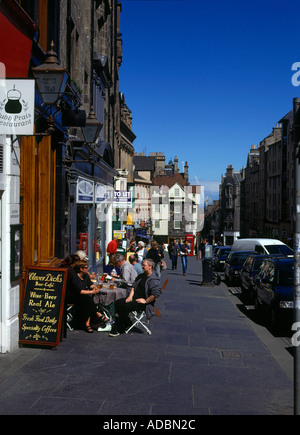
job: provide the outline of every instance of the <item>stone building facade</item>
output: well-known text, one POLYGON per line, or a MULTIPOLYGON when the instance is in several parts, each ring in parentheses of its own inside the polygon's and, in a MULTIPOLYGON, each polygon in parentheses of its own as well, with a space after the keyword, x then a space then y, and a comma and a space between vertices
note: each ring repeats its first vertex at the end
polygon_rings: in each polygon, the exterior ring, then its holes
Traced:
POLYGON ((228 165, 226 173, 223 177, 222 175, 219 195, 220 199, 220 219, 221 231, 223 234, 223 243, 227 245, 231 245, 235 239, 240 236, 240 204, 241 196, 240 187, 243 176, 244 176, 243 171, 237 171, 233 169, 232 165, 228 165))

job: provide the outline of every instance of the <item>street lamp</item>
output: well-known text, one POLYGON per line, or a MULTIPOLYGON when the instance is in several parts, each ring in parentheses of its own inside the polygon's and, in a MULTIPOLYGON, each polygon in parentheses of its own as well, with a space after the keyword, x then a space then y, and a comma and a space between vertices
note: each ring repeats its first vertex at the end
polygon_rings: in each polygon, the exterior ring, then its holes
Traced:
POLYGON ((65 68, 61 66, 58 60, 56 52, 54 50, 54 44, 52 41, 50 50, 47 52, 45 62, 37 67, 32 68, 32 71, 36 80, 38 89, 44 104, 47 105, 55 105, 60 97, 62 96, 68 80, 68 74, 65 68))
POLYGON ((96 117, 93 111, 93 106, 91 106, 90 112, 88 117, 86 121, 86 126, 82 127, 82 131, 84 138, 85 142, 91 144, 96 142, 102 128, 103 124, 100 123, 96 117))

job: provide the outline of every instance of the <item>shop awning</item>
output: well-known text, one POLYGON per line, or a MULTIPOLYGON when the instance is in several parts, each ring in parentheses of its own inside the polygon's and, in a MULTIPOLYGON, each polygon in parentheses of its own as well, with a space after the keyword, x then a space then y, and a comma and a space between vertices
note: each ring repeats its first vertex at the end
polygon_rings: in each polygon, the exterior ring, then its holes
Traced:
POLYGON ((28 73, 29 67, 33 36, 37 28, 31 19, 19 5, 15 0, 2 0, 0 3, 0 38, 1 42, 0 57, 0 61, 5 67, 7 78, 24 78, 28 77, 28 73))
POLYGON ((147 239, 151 239, 152 237, 142 233, 137 233, 135 234, 138 238, 139 237, 147 239))

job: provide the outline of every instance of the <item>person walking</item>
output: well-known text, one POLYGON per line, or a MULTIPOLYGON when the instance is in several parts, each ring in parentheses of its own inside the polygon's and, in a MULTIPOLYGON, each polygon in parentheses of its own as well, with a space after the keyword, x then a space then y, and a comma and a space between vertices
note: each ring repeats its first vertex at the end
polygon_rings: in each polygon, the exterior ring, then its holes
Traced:
POLYGON ((179 246, 176 239, 174 239, 171 243, 170 248, 170 252, 172 264, 172 270, 177 269, 177 263, 178 257, 180 254, 179 246))
POLYGON ((180 253, 182 265, 182 270, 184 277, 186 274, 186 273, 188 262, 189 246, 187 241, 186 241, 182 244, 181 242, 180 247, 180 253))
POLYGON ((140 241, 138 243, 137 249, 136 247, 135 253, 136 253, 138 257, 138 261, 142 264, 142 261, 146 258, 148 250, 145 248, 145 246, 144 242, 140 241))
POLYGON ((108 243, 107 248, 107 255, 109 256, 117 253, 118 243, 118 237, 114 237, 112 241, 108 243))

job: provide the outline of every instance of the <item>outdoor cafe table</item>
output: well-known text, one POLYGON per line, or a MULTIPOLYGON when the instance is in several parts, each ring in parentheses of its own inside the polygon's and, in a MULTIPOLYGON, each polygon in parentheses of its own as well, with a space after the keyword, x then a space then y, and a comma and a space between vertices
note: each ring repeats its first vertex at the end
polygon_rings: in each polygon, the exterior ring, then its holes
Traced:
POLYGON ((110 304, 115 302, 116 300, 127 297, 127 290, 124 288, 118 287, 114 287, 114 289, 110 289, 110 284, 104 283, 102 288, 100 290, 100 296, 99 294, 100 299, 100 303, 105 306, 109 306, 110 304))

